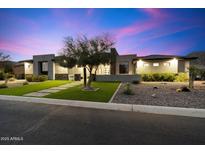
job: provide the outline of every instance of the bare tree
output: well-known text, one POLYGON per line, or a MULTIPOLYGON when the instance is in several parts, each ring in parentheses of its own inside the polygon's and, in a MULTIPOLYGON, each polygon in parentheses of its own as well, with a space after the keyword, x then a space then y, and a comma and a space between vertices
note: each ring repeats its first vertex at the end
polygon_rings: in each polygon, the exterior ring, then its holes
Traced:
POLYGON ((190 66, 189 69, 189 88, 194 88, 194 81, 197 75, 200 71, 200 69, 194 66, 190 66))
POLYGON ((10 55, 5 54, 2 52, 0 52, 0 58, 1 68, 0 69, 2 70, 0 70, 3 74, 4 72, 5 83, 7 86, 8 81, 11 77, 11 76, 10 72, 6 71, 10 69, 9 68, 10 66, 8 61, 10 60, 10 55))
MULTIPOLYGON (((87 90, 92 90, 91 83, 93 79, 92 75, 93 71, 93 70, 97 71, 99 65, 109 63, 111 58, 111 52, 110 54, 111 49, 114 44, 114 41, 107 35, 98 36, 93 38, 89 39, 84 35, 79 37, 76 39, 71 38, 73 37, 67 37, 65 41, 65 46, 64 50, 61 54, 61 61, 60 65, 65 66, 69 68, 71 68, 76 65, 80 66, 84 68, 84 74, 85 74, 86 70, 85 69, 87 69, 89 73, 89 79, 87 83, 84 83, 84 88, 87 90)), ((84 75, 84 79, 85 79, 85 75, 84 75)), ((86 80, 83 81, 86 82, 86 80)))
POLYGON ((10 55, 7 55, 2 52, 0 52, 0 62, 2 62, 10 60, 10 55))

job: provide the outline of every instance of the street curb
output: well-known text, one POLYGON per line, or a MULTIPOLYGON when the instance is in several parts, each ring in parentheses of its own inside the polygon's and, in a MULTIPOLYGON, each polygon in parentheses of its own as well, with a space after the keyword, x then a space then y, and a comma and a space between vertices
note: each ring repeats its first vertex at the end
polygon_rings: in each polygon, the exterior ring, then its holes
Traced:
POLYGON ((194 117, 205 118, 205 109, 191 108, 174 107, 160 106, 144 105, 133 105, 133 112, 139 112, 148 113, 157 114, 170 115, 181 116, 194 117))
POLYGON ((183 116, 194 117, 205 118, 205 109, 188 108, 174 107, 159 106, 145 105, 124 104, 109 103, 95 102, 86 101, 66 100, 55 99, 43 98, 28 97, 16 96, 0 95, 0 100, 17 101, 23 102, 44 104, 61 105, 75 107, 89 108, 98 109, 113 110, 120 111, 139 112, 146 113, 159 114, 170 115, 183 116))
POLYGON ((0 95, 0 100, 17 101, 32 103, 47 104, 58 105, 62 105, 74 107, 92 108, 97 109, 115 110, 124 111, 132 111, 132 106, 128 104, 116 104, 112 103, 96 102, 86 101, 68 100, 58 99, 42 98, 32 97, 16 96, 0 95))

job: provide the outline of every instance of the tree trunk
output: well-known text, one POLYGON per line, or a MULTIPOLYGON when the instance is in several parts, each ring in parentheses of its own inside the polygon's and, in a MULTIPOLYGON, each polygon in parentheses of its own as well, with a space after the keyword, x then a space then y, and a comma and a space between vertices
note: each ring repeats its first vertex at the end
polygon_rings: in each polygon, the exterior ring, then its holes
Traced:
POLYGON ((194 78, 192 74, 189 76, 189 88, 194 88, 194 78))
POLYGON ((91 83, 93 78, 92 73, 92 71, 90 71, 90 75, 87 85, 88 90, 89 89, 93 89, 91 87, 91 83))
POLYGON ((84 73, 83 71, 84 77, 84 87, 86 87, 87 80, 86 71, 86 67, 84 67, 83 69, 84 73))
POLYGON ((5 85, 9 84, 8 83, 8 78, 6 78, 5 81, 5 85))
POLYGON ((8 79, 8 74, 6 72, 5 77, 5 85, 7 85, 9 78, 8 79))
POLYGON ((99 67, 96 67, 94 76, 93 80, 96 81, 96 76, 98 68, 99 67))

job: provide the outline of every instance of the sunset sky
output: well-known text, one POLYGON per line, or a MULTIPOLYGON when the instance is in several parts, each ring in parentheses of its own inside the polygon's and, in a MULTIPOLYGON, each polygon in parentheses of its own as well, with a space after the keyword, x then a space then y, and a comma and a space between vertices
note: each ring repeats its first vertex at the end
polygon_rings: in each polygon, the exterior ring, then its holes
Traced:
POLYGON ((85 34, 89 37, 95 36, 104 33, 110 33, 115 38, 116 42, 115 46, 119 54, 136 54, 140 56, 151 54, 170 54, 185 55, 193 51, 205 51, 205 9, 0 9, 0 50, 11 55, 13 60, 20 60, 32 58, 32 55, 54 53, 58 53, 63 47, 63 41, 64 37, 69 36, 75 37, 81 34, 85 34))

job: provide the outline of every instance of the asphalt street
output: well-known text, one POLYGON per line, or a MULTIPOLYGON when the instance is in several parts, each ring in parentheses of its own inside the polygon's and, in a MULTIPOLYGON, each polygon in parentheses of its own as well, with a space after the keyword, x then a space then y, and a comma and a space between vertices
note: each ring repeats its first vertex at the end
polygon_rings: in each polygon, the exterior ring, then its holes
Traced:
POLYGON ((0 100, 0 144, 33 144, 37 145, 46 144, 110 144, 183 144, 205 144, 205 119, 201 118, 197 118, 177 116, 173 116, 152 114, 139 113, 115 111, 91 109, 62 106, 39 104, 11 101, 6 101, 0 100))

